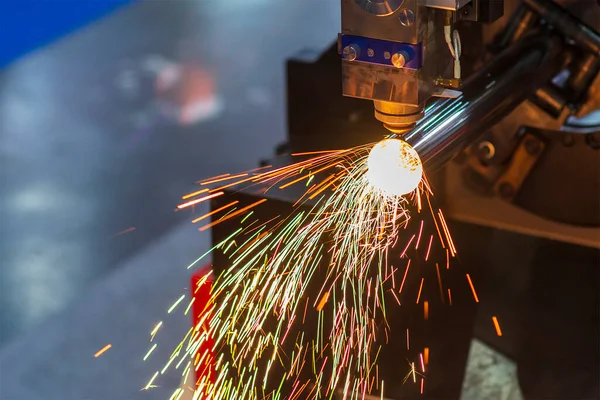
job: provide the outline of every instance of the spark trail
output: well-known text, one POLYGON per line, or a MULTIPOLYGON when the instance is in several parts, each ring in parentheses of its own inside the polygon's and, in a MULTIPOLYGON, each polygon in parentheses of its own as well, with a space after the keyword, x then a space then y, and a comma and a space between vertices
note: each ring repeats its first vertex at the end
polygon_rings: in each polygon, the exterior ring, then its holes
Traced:
MULTIPOLYGON (((441 246, 453 257, 456 251, 441 211, 435 214, 429 200, 432 193, 425 177, 414 191, 404 196, 391 195, 372 185, 368 178, 368 157, 372 144, 351 149, 310 154, 312 158, 285 167, 218 177, 200 184, 221 184, 186 196, 180 209, 224 195, 223 189, 243 184, 250 188, 268 186, 269 190, 283 189, 293 185, 302 185, 307 188, 291 214, 265 221, 253 218, 254 211, 263 206, 264 200, 242 207, 236 200, 193 221, 198 222, 211 215, 213 220, 200 228, 205 229, 237 218, 241 220, 239 228, 214 247, 229 257, 229 264, 213 285, 211 299, 202 312, 200 322, 192 328, 170 357, 161 374, 171 367, 182 368, 184 377, 191 369, 203 372, 198 382, 188 382, 195 390, 195 399, 263 399, 332 398, 336 393, 346 399, 361 398, 384 384, 378 379, 378 357, 387 340, 389 328, 386 305, 392 299, 394 307, 399 305, 410 262, 402 269, 389 265, 388 259, 405 257, 409 248, 418 249, 419 243, 428 244, 425 259, 429 258, 434 235, 423 236, 423 219, 419 220, 418 236, 402 237, 411 219, 410 208, 416 216, 421 213, 423 199, 428 202, 441 246), (308 311, 316 322, 316 328, 304 325, 308 311), (312 183, 317 173, 324 178, 312 183)), ((425 371, 422 353, 419 359, 407 363, 408 376, 422 375, 425 371), (421 371, 415 371, 415 365, 422 365, 421 371)), ((183 297, 169 308, 170 313, 182 301, 183 297)), ((152 387, 159 371, 145 387, 152 387)), ((440 278, 440 295, 444 294, 440 278)))

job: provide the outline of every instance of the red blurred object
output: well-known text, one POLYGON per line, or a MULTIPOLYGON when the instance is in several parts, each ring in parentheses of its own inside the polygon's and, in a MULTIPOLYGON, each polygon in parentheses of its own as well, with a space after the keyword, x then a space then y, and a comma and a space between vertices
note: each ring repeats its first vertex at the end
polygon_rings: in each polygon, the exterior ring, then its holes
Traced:
MULTIPOLYGON (((192 308, 192 320, 193 326, 201 334, 207 331, 210 315, 204 319, 210 301, 213 278, 210 273, 210 265, 205 265, 197 270, 191 277, 191 288, 194 300, 192 308), (202 325, 199 324, 202 319, 202 325), (210 274, 207 278, 207 274, 210 274)), ((205 382, 213 384, 215 378, 214 361, 214 341, 209 336, 208 340, 204 340, 202 344, 199 348, 194 359, 194 365, 196 376, 196 384, 200 383, 206 376, 205 382)))

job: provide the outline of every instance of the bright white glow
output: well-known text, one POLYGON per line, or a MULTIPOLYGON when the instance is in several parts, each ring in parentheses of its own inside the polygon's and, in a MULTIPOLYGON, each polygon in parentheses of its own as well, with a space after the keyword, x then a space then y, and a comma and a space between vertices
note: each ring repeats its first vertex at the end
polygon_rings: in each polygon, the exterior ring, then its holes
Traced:
POLYGON ((423 170, 421 161, 416 151, 407 143, 398 139, 385 139, 376 144, 372 149, 368 157, 367 164, 368 170, 366 175, 369 182, 375 188, 380 190, 389 196, 403 196, 415 190, 418 186, 422 178, 423 170))

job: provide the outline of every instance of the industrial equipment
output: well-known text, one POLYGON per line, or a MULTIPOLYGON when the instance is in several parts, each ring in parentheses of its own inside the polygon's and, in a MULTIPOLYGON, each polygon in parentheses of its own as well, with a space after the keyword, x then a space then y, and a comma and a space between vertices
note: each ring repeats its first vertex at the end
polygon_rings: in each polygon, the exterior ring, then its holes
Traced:
MULTIPOLYGON (((550 298, 561 296, 582 300, 568 324, 580 330, 581 342, 553 350, 571 369, 571 357, 588 350, 581 366, 590 375, 598 376, 598 268, 600 241, 600 33, 600 5, 597 1, 504 0, 341 0, 342 29, 336 44, 315 59, 292 59, 288 64, 288 141, 277 150, 278 154, 345 148, 379 140, 390 135, 404 139, 417 151, 451 219, 577 245, 563 251, 573 255, 578 272, 569 285, 569 293, 539 290, 540 285, 560 291, 560 276, 551 272, 563 267, 547 265, 547 271, 533 265, 526 280, 520 280, 521 292, 537 295, 523 309, 529 320, 524 326, 534 326, 538 318, 547 318, 545 307, 550 298), (534 303, 544 305, 539 313, 531 312, 534 303)), ((423 396, 397 382, 391 384, 388 398, 459 398, 466 356, 476 323, 476 309, 458 298, 456 307, 444 315, 437 315, 428 327, 416 327, 443 356, 435 361, 436 372, 423 396)), ((592 398, 598 396, 599 384, 587 381, 576 390, 553 387, 551 393, 531 383, 531 369, 523 369, 521 385, 527 398, 592 398)), ((262 211, 264 220, 289 212, 300 194, 289 191, 267 194, 255 190, 230 193, 243 205, 252 203, 258 197, 267 196, 278 206, 262 211)), ((530 339, 508 333, 510 342, 487 341, 515 360, 547 357, 530 339)), ((378 372, 393 382, 400 350, 391 341, 392 354, 382 355, 387 371, 378 372)), ((213 229, 213 243, 219 243, 234 227, 226 222, 213 229)), ((566 334, 529 329, 563 347, 566 334)), ((391 318, 400 330, 412 311, 409 306, 391 318)), ((228 258, 216 251, 213 265, 217 273, 225 268, 228 258)), ((498 274, 477 264, 481 276, 498 274)), ((539 368, 558 368, 558 362, 548 361, 539 368)), ((494 263, 480 254, 473 263, 494 263)), ((222 207, 225 199, 214 199, 212 209, 222 207)), ((552 315, 562 322, 565 312, 563 308, 552 315)), ((509 264, 523 255, 505 256, 509 264)), ((466 254, 474 252, 464 240, 466 254)), ((276 163, 286 163, 283 155, 276 163)), ((538 264, 548 260, 539 256, 538 264)), ((491 289, 490 298, 499 293, 491 289)))

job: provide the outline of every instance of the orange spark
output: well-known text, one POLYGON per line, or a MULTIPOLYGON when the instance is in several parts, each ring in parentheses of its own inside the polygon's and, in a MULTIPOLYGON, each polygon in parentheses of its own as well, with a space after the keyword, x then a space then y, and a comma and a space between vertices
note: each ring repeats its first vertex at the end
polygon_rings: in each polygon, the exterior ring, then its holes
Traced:
POLYGON ((478 297, 471 279, 470 275, 467 272, 466 276, 468 280, 470 286, 475 300, 478 304, 479 301, 479 299, 478 297))
POLYGON ((422 278, 418 294, 416 302, 417 305, 419 302, 422 290, 424 281, 424 278, 422 278))
POLYGON ((239 201, 238 202, 237 200, 230 203, 211 212, 205 214, 200 217, 193 220, 192 223, 195 223, 199 221, 226 209, 238 203, 239 201))
POLYGON ((201 182, 201 185, 206 185, 223 181, 228 180, 229 180, 241 177, 248 176, 248 173, 243 173, 239 174, 230 176, 226 176, 221 178, 213 179, 209 181, 207 181, 201 182))
POLYGON ((445 233, 445 235, 447 239, 449 247, 453 257, 456 253, 456 249, 452 240, 449 229, 446 222, 442 212, 441 210, 438 210, 441 223, 445 233))
POLYGON ((451 292, 450 288, 447 289, 449 301, 450 305, 452 305, 452 301, 451 292))
POLYGON ((424 352, 424 359, 425 365, 428 365, 429 363, 429 355, 430 349, 427 347, 425 347, 424 352))
POLYGON ((401 294, 403 288, 408 272, 410 266, 411 260, 409 259, 406 267, 404 276, 400 287, 399 292, 401 294))
POLYGON ((429 303, 428 301, 424 301, 424 319, 427 320, 428 320, 429 314, 429 303))
POLYGON ((413 234, 411 238, 405 248, 403 252, 401 253, 400 258, 403 258, 407 251, 410 245, 414 239, 415 238, 415 234, 413 234))
POLYGON ((316 308, 317 311, 322 311, 322 310, 327 302, 329 297, 329 291, 325 292, 319 303, 316 308))
POLYGON ((217 224, 232 218, 258 205, 267 201, 267 199, 262 199, 258 201, 237 211, 232 213, 221 219, 212 222, 199 228, 200 231, 203 231, 217 224))
MULTIPOLYGON (((228 173, 224 173, 226 174, 223 174, 211 177, 212 178, 207 178, 210 180, 219 178, 224 177, 226 177, 232 174, 228 173)), ((206 181, 198 181, 195 183, 201 183, 206 181)))
POLYGON ((295 156, 313 155, 320 154, 324 154, 337 153, 345 151, 346 150, 327 150, 323 151, 315 151, 309 152, 293 153, 290 155, 295 156))
POLYGON ((278 188, 283 189, 292 185, 311 176, 311 175, 315 175, 318 173, 337 165, 338 161, 328 164, 321 168, 309 173, 309 174, 303 176, 292 181, 280 186, 281 187, 278 188))
POLYGON ((418 249, 420 242, 423 228, 423 224, 424 222, 425 221, 421 220, 419 233, 418 236, 417 241, 415 247, 415 249, 418 249))
POLYGON ((177 206, 178 209, 182 209, 199 203, 219 196, 224 194, 225 193, 221 191, 216 193, 194 200, 188 202, 177 206))
POLYGON ((136 228, 133 226, 118 232, 113 235, 112 234, 112 238, 114 238, 131 232, 135 230, 136 228))
POLYGON ((95 359, 104 353, 112 347, 112 344, 108 344, 94 354, 95 359))
POLYGON ((446 248, 445 245, 440 229, 438 225, 437 219, 435 216, 435 212, 434 214, 433 209, 429 200, 429 195, 428 198, 428 203, 430 210, 432 217, 433 215, 433 220, 441 242, 442 248, 446 248))
POLYGON ((492 318, 496 331, 497 334, 500 338, 502 335, 502 331, 499 324, 498 320, 496 316, 493 316, 492 318))
POLYGON ((200 190, 183 196, 182 199, 185 200, 187 199, 206 192, 210 189, 206 188, 201 190, 200 190))
POLYGON ((431 234, 428 247, 425 259, 425 261, 429 261, 428 260, 430 253, 433 237, 433 234, 432 236, 431 234))
POLYGON ((440 298, 441 296, 442 303, 444 303, 443 288, 442 284, 440 271, 438 262, 437 264, 436 262, 436 269, 438 281, 440 292, 440 298))

